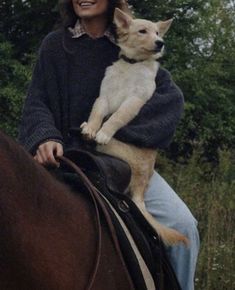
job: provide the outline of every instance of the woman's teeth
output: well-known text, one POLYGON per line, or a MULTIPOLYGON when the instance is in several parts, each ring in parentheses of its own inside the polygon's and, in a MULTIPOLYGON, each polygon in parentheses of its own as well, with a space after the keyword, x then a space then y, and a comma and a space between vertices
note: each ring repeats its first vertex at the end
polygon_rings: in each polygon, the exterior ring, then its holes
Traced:
POLYGON ((95 3, 87 2, 83 2, 79 5, 82 7, 88 7, 93 5, 95 3))

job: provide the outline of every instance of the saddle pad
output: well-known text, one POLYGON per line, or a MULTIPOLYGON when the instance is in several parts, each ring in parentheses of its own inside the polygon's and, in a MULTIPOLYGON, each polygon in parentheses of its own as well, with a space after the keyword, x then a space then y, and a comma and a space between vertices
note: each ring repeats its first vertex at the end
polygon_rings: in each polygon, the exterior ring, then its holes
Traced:
MULTIPOLYGON (((154 281, 152 276, 140 252, 130 232, 122 219, 115 209, 113 207, 110 202, 106 199, 104 195, 101 194, 102 196, 105 200, 107 204, 112 211, 119 223, 119 224, 123 231, 127 240, 128 240, 131 248, 141 271, 142 275, 145 285, 145 289, 148 290, 152 290, 156 289, 154 281)), ((143 290, 143 286, 141 286, 141 289, 143 290)), ((139 282, 137 286, 140 286, 139 282)), ((125 255, 125 252, 122 254, 125 255)))

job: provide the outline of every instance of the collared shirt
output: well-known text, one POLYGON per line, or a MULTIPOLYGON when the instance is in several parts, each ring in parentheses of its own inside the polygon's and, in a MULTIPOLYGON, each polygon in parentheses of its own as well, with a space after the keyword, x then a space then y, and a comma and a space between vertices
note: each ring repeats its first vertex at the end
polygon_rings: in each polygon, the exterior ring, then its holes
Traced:
MULTIPOLYGON (((78 38, 85 34, 87 34, 87 33, 84 28, 81 24, 79 20, 78 19, 74 27, 74 28, 69 27, 68 30, 69 28, 69 30, 72 34, 72 38, 78 38)), ((110 29, 111 28, 107 28, 105 32, 104 31, 104 36, 106 36, 112 43, 116 44, 115 38, 110 29)))

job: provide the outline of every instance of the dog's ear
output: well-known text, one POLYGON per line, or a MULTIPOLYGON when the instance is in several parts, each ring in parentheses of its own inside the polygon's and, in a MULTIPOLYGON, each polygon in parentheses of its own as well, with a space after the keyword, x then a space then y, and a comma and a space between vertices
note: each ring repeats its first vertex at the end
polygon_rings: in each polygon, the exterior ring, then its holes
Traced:
POLYGON ((119 8, 115 8, 114 17, 114 22, 118 28, 127 29, 128 29, 132 21, 132 19, 129 15, 125 13, 121 10, 119 8))
POLYGON ((173 21, 173 19, 170 19, 166 21, 160 21, 156 23, 157 27, 159 31, 159 35, 162 37, 164 36, 169 29, 173 21))

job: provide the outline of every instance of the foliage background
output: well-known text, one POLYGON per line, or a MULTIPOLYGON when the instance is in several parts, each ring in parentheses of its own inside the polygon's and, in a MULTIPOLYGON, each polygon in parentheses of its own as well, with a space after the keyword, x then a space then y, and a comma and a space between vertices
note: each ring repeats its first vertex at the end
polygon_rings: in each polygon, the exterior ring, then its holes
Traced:
MULTIPOLYGON (((162 64, 170 70, 175 81, 184 92, 185 100, 185 113, 170 147, 162 156, 158 162, 159 170, 187 203, 198 220, 202 244, 196 279, 196 289, 235 289, 234 274, 234 244, 235 240, 234 231, 234 157, 235 114, 235 0, 147 0, 143 1, 135 0, 129 0, 129 4, 134 7, 135 15, 156 21, 174 17, 174 21, 166 39, 167 51, 162 64)), ((22 106, 34 64, 37 50, 42 39, 54 26, 58 19, 57 0, 2 0, 0 6, 0 128, 12 136, 16 137, 22 106)))

